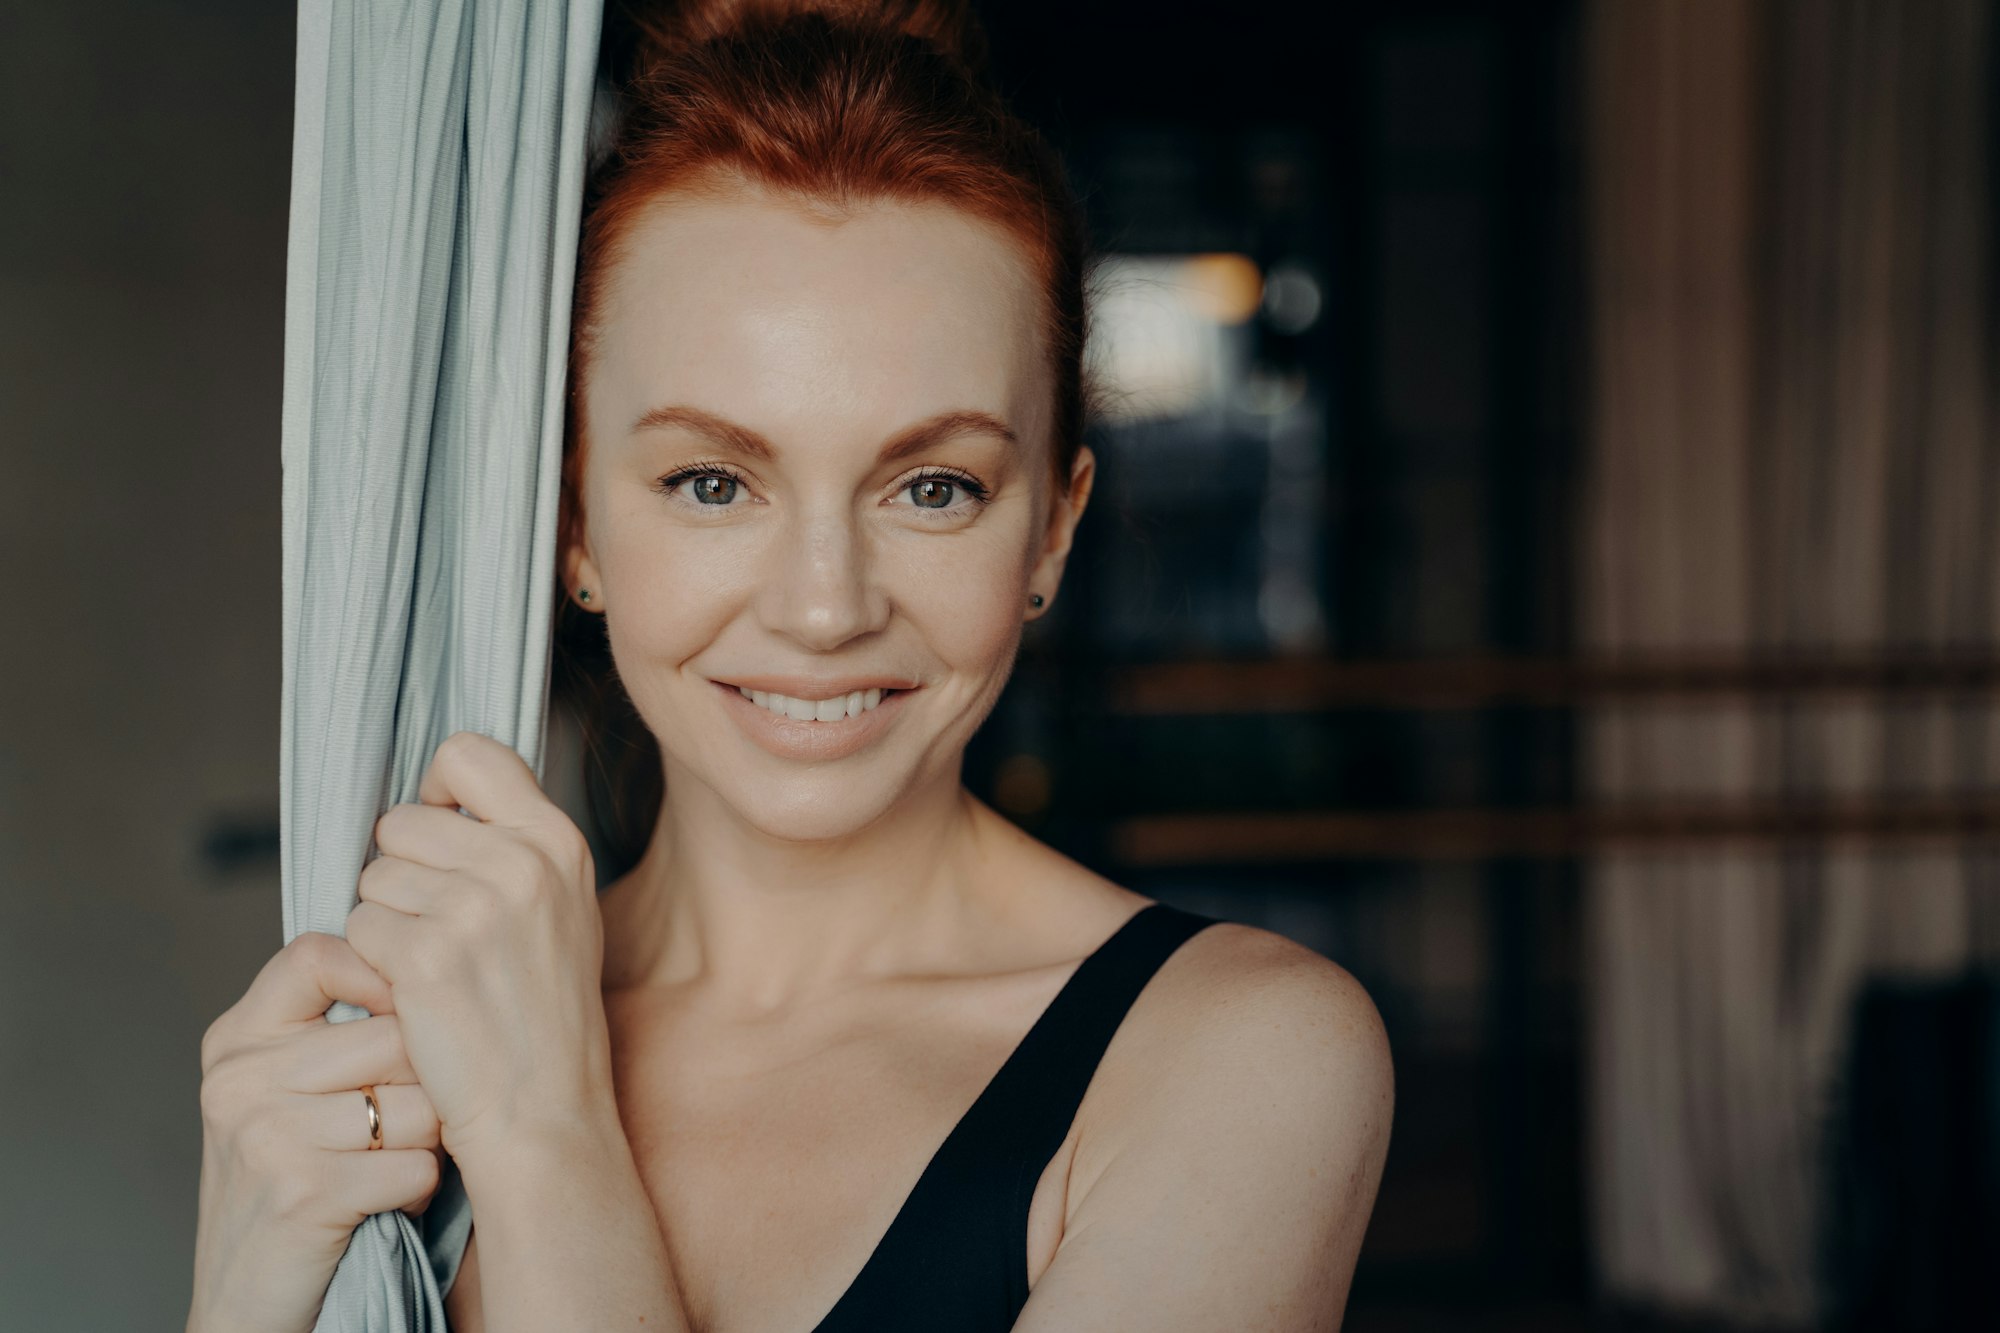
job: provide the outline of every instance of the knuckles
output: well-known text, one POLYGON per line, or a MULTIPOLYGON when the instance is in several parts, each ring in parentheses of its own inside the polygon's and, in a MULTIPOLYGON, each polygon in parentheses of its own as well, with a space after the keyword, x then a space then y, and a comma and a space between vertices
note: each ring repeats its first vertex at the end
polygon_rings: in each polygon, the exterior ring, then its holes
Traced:
POLYGON ((311 973, 331 964, 341 943, 335 937, 321 932, 303 931, 287 943, 282 952, 290 959, 293 966, 311 973))
POLYGON ((398 840, 402 825, 410 820, 414 814, 423 808, 419 803, 401 802, 391 806, 375 820, 372 832, 378 847, 384 846, 388 841, 398 840))
MULTIPOLYGON (((250 996, 246 995, 213 1019, 204 1032, 199 1047, 200 1067, 205 1077, 215 1071, 233 1055, 255 1040, 252 1027, 258 1016, 246 1009, 250 996)), ((297 935, 276 952, 266 966, 285 969, 309 976, 317 976, 337 964, 340 951, 351 948, 346 941, 325 933, 306 931, 297 935)))
POLYGON ((233 1046, 233 1034, 228 1023, 232 1011, 226 1011, 211 1022, 201 1038, 199 1053, 200 1068, 206 1083, 206 1078, 218 1065, 233 1046))
POLYGON ((551 859, 538 847, 524 840, 506 839, 503 851, 496 854, 495 880, 521 898, 530 901, 549 890, 556 867, 551 859))
POLYGON ((594 861, 587 839, 576 825, 565 817, 551 833, 551 842, 556 864, 564 882, 581 885, 594 891, 595 868, 594 861))
POLYGON ((489 746, 499 744, 479 733, 467 729, 450 733, 439 745, 434 753, 433 764, 441 757, 454 764, 471 762, 486 754, 489 746))
POLYGON ((233 1119, 243 1108, 230 1062, 225 1058, 209 1064, 205 1069, 199 1088, 199 1108, 204 1125, 212 1129, 220 1130, 229 1128, 233 1119))
POLYGON ((363 900, 368 900, 371 894, 380 890, 382 876, 388 873, 388 864, 391 858, 384 856, 373 857, 364 865, 357 878, 358 896, 363 900))

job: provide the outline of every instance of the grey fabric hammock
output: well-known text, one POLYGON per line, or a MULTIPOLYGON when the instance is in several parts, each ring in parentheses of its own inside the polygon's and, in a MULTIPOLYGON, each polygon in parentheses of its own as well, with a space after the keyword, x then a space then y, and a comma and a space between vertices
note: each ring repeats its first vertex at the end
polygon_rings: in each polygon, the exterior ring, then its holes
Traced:
MULTIPOLYGON (((392 804, 412 800, 435 747, 454 730, 474 730, 513 746, 540 776, 545 737, 555 530, 570 299, 598 53, 602 0, 300 0, 283 385, 283 660, 281 774, 283 928, 286 941, 306 930, 342 935, 377 817, 392 804)), ((448 1165, 438 1193, 420 1221, 395 1210, 363 1221, 333 1276, 316 1329, 355 1333, 445 1333, 443 1305, 472 1225, 459 1175, 448 1165)), ((364 1009, 338 1002, 327 1013, 332 1022, 366 1017, 364 1009)))

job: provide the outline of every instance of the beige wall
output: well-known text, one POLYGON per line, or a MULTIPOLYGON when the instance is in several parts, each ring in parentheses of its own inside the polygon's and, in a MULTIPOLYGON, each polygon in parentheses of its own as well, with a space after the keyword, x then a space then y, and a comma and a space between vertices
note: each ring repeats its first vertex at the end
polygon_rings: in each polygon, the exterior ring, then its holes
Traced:
POLYGON ((0 1197, 0 1323, 13 1330, 178 1329, 189 1297, 199 1153, 197 1045, 207 1022, 236 998, 282 938, 274 859, 220 877, 200 851, 214 818, 275 819, 280 676, 279 427, 285 226, 289 181, 293 8, 283 3, 11 5, 0 23, 0 566, 8 601, 0 632, 0 1197))

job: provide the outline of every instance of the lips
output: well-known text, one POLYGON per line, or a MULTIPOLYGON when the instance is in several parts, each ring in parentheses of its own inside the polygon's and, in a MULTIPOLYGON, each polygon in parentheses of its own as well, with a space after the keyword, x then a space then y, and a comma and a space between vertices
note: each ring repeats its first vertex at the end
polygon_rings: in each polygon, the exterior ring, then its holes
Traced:
POLYGON ((832 677, 791 674, 761 674, 735 677, 717 682, 754 691, 777 693, 804 700, 817 701, 868 689, 905 690, 917 687, 919 683, 913 679, 890 675, 832 677))
MULTIPOLYGON (((799 720, 780 715, 744 696, 737 682, 713 681, 723 706, 756 745, 777 757, 808 762, 825 762, 848 757, 871 745, 900 715, 917 689, 905 686, 885 693, 874 708, 831 721, 799 720)), ((813 689, 819 689, 821 698, 831 698, 838 692, 824 687, 797 686, 801 691, 794 698, 811 698, 813 689)), ((749 681, 740 682, 745 688, 763 688, 749 681)), ((756 679, 779 681, 779 676, 756 679)))
POLYGON ((876 688, 835 695, 828 699, 816 700, 797 698, 777 693, 739 688, 739 694, 748 694, 753 702, 776 715, 798 721, 837 722, 873 709, 892 692, 876 688))

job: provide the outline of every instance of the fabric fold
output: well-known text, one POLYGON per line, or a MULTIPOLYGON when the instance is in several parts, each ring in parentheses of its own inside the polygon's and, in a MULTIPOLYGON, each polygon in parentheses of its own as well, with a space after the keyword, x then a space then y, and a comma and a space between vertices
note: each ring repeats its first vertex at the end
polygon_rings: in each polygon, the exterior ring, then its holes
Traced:
MULTIPOLYGON (((393 804, 413 800, 434 749, 452 731, 474 730, 513 746, 540 776, 546 737, 554 552, 571 295, 602 10, 591 0, 300 0, 282 398, 283 654, 280 793, 284 940, 308 930, 343 935, 376 818, 393 804)), ((458 1173, 448 1165, 438 1192, 421 1220, 394 1211, 365 1219, 334 1274, 316 1328, 324 1333, 445 1333, 443 1306, 472 1225, 458 1173)), ((331 1022, 366 1017, 362 1008, 336 1002, 331 1022)))

